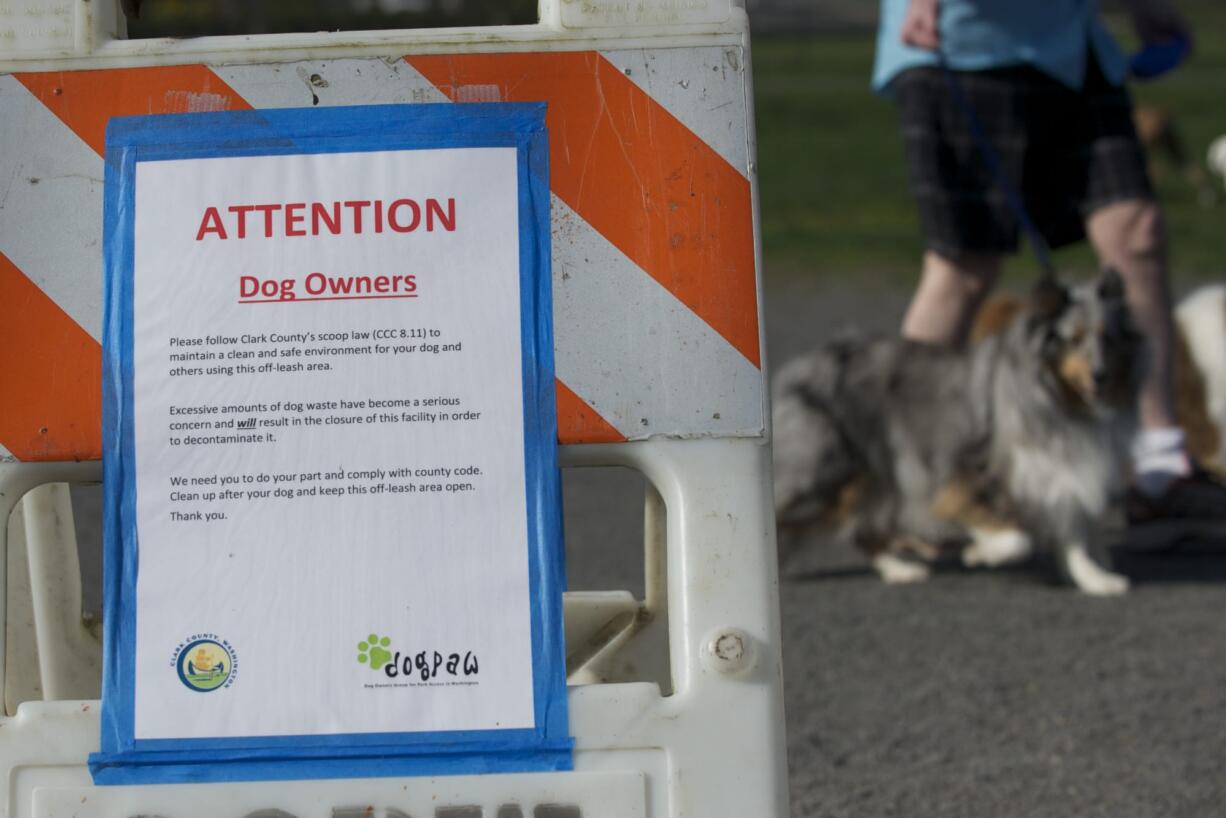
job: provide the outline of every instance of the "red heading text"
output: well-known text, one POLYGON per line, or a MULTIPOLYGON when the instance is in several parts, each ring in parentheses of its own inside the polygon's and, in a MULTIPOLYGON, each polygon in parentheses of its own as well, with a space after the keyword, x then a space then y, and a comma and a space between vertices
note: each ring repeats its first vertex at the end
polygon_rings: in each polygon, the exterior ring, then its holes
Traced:
POLYGON ((395 232, 410 233, 420 230, 454 232, 456 228, 456 206, 454 198, 417 200, 402 198, 387 202, 380 200, 355 200, 324 202, 298 202, 279 204, 245 204, 205 208, 199 225, 196 240, 214 239, 223 240, 259 237, 266 238, 395 232))

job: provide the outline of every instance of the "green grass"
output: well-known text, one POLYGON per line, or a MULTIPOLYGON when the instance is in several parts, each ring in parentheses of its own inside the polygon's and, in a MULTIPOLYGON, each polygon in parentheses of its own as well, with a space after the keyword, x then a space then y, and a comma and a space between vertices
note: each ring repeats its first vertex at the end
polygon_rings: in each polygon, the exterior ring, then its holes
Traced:
MULTIPOLYGON (((835 280, 909 280, 914 277, 922 247, 915 209, 908 190, 893 105, 869 91, 869 78, 873 56, 873 33, 754 38, 753 56, 764 252, 769 277, 800 275, 835 280)), ((1197 53, 1178 71, 1154 83, 1132 86, 1136 102, 1161 106, 1173 114, 1192 158, 1202 163, 1209 141, 1226 132, 1226 7, 1206 2, 1185 7, 1197 39, 1197 53)), ((1197 204, 1195 191, 1176 173, 1158 164, 1156 181, 1168 213, 1176 280, 1187 281, 1226 276, 1226 194, 1218 182, 1218 204, 1207 209, 1197 204)), ((1065 270, 1088 271, 1096 265, 1084 245, 1060 251, 1056 262, 1065 270)), ((1136 47, 1123 20, 1111 20, 1126 52, 1136 47)), ((1035 267, 1028 257, 1013 259, 1008 269, 1017 278, 1035 267)))

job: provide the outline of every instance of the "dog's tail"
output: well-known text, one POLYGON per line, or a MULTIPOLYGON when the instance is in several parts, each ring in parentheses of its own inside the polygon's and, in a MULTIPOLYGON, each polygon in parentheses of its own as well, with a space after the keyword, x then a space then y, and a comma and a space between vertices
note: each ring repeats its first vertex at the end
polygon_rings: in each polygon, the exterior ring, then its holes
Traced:
POLYGON ((841 493, 860 473, 854 451, 839 424, 836 409, 844 362, 837 349, 827 348, 791 361, 780 369, 773 386, 774 491, 777 519, 782 526, 810 522, 831 511, 841 493))

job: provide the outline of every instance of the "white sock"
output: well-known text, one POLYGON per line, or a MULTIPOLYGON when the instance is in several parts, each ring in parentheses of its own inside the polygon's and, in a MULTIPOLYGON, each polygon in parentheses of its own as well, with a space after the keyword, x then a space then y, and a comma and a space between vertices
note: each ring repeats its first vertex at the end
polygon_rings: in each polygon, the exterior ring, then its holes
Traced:
POLYGON ((1162 494, 1174 479, 1191 474, 1191 463, 1186 453, 1184 431, 1178 427, 1142 428, 1133 440, 1132 455, 1135 472, 1135 485, 1144 495, 1156 497, 1162 494))

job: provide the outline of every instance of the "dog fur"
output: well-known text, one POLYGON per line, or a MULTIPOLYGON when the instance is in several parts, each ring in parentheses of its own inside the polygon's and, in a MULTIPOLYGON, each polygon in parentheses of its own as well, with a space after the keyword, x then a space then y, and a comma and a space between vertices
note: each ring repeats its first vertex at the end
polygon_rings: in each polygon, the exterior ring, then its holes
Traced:
POLYGON ((1008 327, 961 352, 892 338, 841 340, 786 364, 775 379, 773 412, 776 511, 784 534, 798 535, 813 524, 833 528, 868 553, 885 581, 913 581, 928 575, 925 561, 951 543, 967 565, 994 566, 1026 558, 1035 545, 1052 549, 1063 574, 1084 593, 1104 595, 1124 593, 1129 583, 1095 556, 1096 531, 1127 471, 1122 458, 1134 428, 1136 395, 1143 364, 1143 346, 1128 313, 1119 276, 1110 271, 1097 280, 1070 290, 1047 280, 1039 285, 1008 327))
POLYGON ((1216 138, 1210 145, 1208 149, 1206 160, 1210 170, 1213 174, 1221 178, 1224 185, 1226 185, 1226 134, 1216 138))
MULTIPOLYGON (((1188 452, 1199 465, 1222 478, 1226 478, 1226 285, 1209 285, 1198 288, 1181 300, 1175 311, 1176 331, 1173 353, 1174 383, 1177 422, 1185 433, 1188 452)), ((1001 331, 1011 324, 1023 307, 1023 300, 1013 295, 1001 294, 992 297, 977 314, 971 335, 973 343, 1001 331)))
POLYGON ((1176 311, 1179 346, 1176 361, 1176 385, 1180 420, 1188 436, 1190 453, 1204 466, 1226 478, 1226 284, 1199 288, 1180 301, 1176 311))

